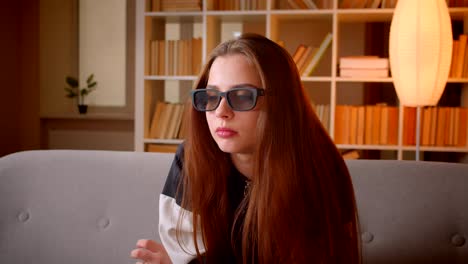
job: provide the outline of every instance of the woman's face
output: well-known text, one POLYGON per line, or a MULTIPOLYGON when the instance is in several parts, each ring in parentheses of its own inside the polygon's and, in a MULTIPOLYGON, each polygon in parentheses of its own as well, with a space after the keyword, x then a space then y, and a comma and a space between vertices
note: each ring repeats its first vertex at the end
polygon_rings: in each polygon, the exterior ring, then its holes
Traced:
MULTIPOLYGON (((247 111, 233 111, 223 96, 217 109, 212 111, 206 112, 206 117, 211 134, 220 149, 224 152, 233 154, 235 153, 244 154, 253 153, 256 142, 256 127, 263 96, 258 96, 257 104, 254 109, 247 111)), ((262 88, 260 77, 254 66, 250 64, 246 57, 239 54, 233 55, 221 56, 216 58, 211 67, 209 75, 207 88, 219 90, 221 92, 226 92, 233 88, 248 87, 262 88)))

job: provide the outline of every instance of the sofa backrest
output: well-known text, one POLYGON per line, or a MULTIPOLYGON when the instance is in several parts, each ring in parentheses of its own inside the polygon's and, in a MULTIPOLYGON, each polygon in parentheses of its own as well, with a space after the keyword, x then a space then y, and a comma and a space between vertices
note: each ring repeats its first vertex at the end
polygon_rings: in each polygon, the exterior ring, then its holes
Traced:
POLYGON ((34 264, 53 264, 136 263, 129 256, 138 238, 159 238, 157 233, 158 217, 158 199, 173 158, 172 154, 104 151, 77 151, 56 150, 52 151, 33 151, 16 153, 0 159, 0 263, 34 264))
POLYGON ((393 263, 468 263, 468 245, 466 241, 468 237, 468 164, 431 162, 380 160, 348 160, 347 165, 352 177, 358 208, 361 229, 362 249, 364 263, 388 264, 393 263))
MULTIPOLYGON (((0 158, 0 263, 30 264, 135 263, 128 256, 138 238, 159 239, 157 232, 158 216, 158 198, 173 158, 173 154, 102 151, 84 151, 52 150, 20 152, 0 158)), ((356 195, 361 226, 363 257, 364 263, 468 263, 468 246, 466 240, 468 233, 468 165, 441 163, 398 161, 380 161, 350 160, 347 164, 352 176, 356 195)))

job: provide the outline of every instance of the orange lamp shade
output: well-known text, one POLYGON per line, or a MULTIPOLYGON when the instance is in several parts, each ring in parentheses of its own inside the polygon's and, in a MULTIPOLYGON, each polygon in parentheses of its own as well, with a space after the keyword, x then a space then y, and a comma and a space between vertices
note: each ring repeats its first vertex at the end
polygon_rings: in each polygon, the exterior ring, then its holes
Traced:
POLYGON ((445 0, 399 0, 394 11, 390 30, 389 51, 390 66, 394 85, 401 104, 407 106, 417 106, 436 105, 441 97, 449 75, 452 57, 452 45, 453 41, 450 15, 445 0))

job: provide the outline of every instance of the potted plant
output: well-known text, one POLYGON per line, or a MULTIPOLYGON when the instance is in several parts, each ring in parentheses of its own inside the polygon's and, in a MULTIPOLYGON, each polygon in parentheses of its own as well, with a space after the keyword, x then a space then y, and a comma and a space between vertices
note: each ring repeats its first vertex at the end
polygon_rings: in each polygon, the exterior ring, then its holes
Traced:
POLYGON ((79 82, 76 78, 68 76, 67 76, 65 80, 67 85, 68 85, 65 89, 66 93, 66 97, 71 98, 77 98, 78 109, 80 114, 86 114, 88 105, 85 104, 85 97, 90 93, 96 89, 97 83, 94 79, 94 74, 90 74, 92 75, 89 75, 86 81, 86 86, 81 88, 79 88, 79 82))

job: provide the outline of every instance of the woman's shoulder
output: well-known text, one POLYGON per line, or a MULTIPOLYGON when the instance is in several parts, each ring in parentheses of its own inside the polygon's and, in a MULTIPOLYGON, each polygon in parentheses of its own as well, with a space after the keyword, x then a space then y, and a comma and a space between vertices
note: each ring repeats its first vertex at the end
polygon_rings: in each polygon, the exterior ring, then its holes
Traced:
POLYGON ((175 157, 174 161, 177 162, 178 167, 183 168, 184 148, 184 143, 182 143, 178 145, 175 155, 175 157))
POLYGON ((182 142, 178 147, 168 174, 162 193, 162 194, 170 197, 175 198, 177 203, 180 204, 180 198, 178 194, 181 191, 177 189, 181 187, 180 183, 182 179, 183 168, 184 162, 184 145, 182 142))

